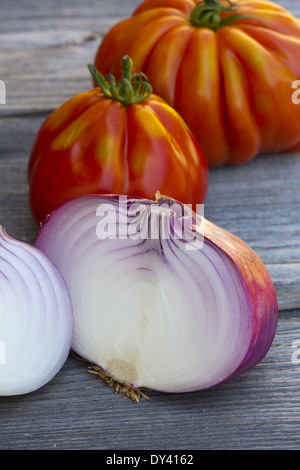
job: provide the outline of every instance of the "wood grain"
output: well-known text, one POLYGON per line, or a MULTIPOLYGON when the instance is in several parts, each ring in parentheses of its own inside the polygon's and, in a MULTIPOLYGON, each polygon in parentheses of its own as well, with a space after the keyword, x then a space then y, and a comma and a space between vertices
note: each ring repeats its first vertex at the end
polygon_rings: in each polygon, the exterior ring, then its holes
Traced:
MULTIPOLYGON (((137 405, 116 395, 100 381, 87 371, 86 364, 70 357, 61 371, 50 383, 36 392, 25 396, 0 398, 0 449, 154 449, 300 449, 300 364, 292 362, 293 342, 300 339, 300 154, 261 156, 240 167, 225 167, 211 171, 209 189, 204 210, 207 218, 239 236, 252 246, 266 264, 276 287, 280 309, 280 319, 276 336, 272 347, 264 360, 255 368, 237 379, 208 391, 184 395, 174 395, 151 392, 149 401, 143 401, 137 405)), ((11 235, 33 244, 38 230, 33 222, 28 205, 27 162, 35 135, 46 116, 71 96, 89 88, 91 83, 86 65, 92 60, 103 35, 114 24, 122 18, 129 16, 139 2, 135 0, 71 0, 64 2, 53 0, 42 2, 35 0, 1 0, 0 31, 0 78, 7 84, 7 104, 0 106, 0 222, 11 235)), ((281 0, 280 3, 300 18, 299 0, 281 0)))

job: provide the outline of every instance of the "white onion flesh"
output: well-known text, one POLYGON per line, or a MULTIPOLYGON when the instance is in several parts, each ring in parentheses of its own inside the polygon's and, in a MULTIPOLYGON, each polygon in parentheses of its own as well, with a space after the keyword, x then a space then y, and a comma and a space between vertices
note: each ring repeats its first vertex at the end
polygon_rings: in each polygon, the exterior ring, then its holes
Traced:
POLYGON ((73 335, 73 321, 72 304, 69 292, 65 282, 55 266, 44 254, 27 243, 16 240, 9 236, 4 229, 0 227, 0 392, 0 396, 19 395, 35 391, 50 381, 59 371, 67 359, 71 347, 73 335))
MULTIPOLYGON (((63 205, 50 216, 42 227, 36 241, 36 246, 49 257, 61 272, 69 288, 74 310, 74 334, 72 347, 75 353, 102 368, 116 381, 138 388, 142 387, 168 392, 188 392, 207 388, 229 379, 253 366, 262 359, 270 347, 276 331, 278 309, 274 287, 263 263, 249 247, 237 238, 192 213, 193 223, 185 233, 185 237, 175 236, 186 222, 174 208, 174 201, 162 197, 158 202, 132 199, 124 206, 119 206, 118 197, 91 195, 77 198, 63 205), (133 218, 127 210, 136 203, 151 210, 152 235, 160 233, 159 237, 138 237, 134 229, 133 218), (217 240, 224 235, 227 252, 217 240), (106 217, 99 217, 99 207, 106 211, 106 217), (256 290, 255 298, 249 294, 254 286, 256 290), (239 256, 243 271, 236 262, 239 256), (116 224, 116 212, 120 220, 116 224), (217 242, 213 242, 215 231, 217 242), (187 234, 192 236, 189 242, 187 234)), ((149 218, 147 210, 140 219, 139 230, 148 233, 149 218)))

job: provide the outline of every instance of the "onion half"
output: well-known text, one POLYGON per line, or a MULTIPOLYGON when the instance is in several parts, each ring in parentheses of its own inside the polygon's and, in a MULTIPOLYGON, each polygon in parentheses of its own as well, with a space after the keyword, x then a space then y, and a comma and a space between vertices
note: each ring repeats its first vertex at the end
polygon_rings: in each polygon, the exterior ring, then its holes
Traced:
POLYGON ((274 286, 265 266, 256 253, 240 239, 205 219, 177 201, 158 195, 157 201, 113 196, 88 195, 76 198, 64 204, 51 214, 39 231, 35 246, 48 256, 61 272, 70 290, 74 312, 74 334, 72 348, 75 353, 93 364, 96 372, 117 390, 138 401, 140 390, 144 388, 166 392, 181 393, 205 389, 230 379, 248 370, 262 360, 271 346, 276 330, 278 318, 278 306, 274 286))
POLYGON ((0 396, 17 395, 29 393, 43 386, 53 378, 61 368, 66 360, 70 351, 73 335, 73 319, 72 304, 69 292, 65 282, 55 266, 44 254, 27 243, 16 240, 9 236, 0 225, 0 396))

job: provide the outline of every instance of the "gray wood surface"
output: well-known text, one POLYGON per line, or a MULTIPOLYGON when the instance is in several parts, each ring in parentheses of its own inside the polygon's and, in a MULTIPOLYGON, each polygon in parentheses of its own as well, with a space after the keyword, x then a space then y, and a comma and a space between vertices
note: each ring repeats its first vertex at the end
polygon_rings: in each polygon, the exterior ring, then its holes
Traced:
MULTIPOLYGON (((253 247, 266 264, 276 287, 280 309, 279 325, 273 345, 264 360, 252 370, 235 380, 207 391, 183 395, 163 394, 151 391, 149 401, 142 400, 139 405, 124 399, 87 371, 86 365, 70 356, 62 370, 51 382, 36 392, 20 397, 0 397, 0 449, 104 449, 121 450, 147 449, 151 450, 234 449, 300 449, 300 365, 292 362, 293 343, 300 338, 300 154, 287 155, 258 156, 248 164, 235 168, 225 167, 211 171, 209 192, 205 204, 205 217, 238 235, 253 247)), ((7 88, 7 105, 0 105, 0 222, 12 236, 34 244, 37 230, 29 212, 26 170, 29 153, 35 134, 48 114, 70 97, 91 87, 90 79, 86 66, 93 58, 102 36, 117 21, 131 14, 139 0, 71 0, 63 2, 56 0, 1 0, 0 31, 0 79, 5 81, 7 88)), ((279 3, 300 17, 300 0, 281 0, 279 3)))

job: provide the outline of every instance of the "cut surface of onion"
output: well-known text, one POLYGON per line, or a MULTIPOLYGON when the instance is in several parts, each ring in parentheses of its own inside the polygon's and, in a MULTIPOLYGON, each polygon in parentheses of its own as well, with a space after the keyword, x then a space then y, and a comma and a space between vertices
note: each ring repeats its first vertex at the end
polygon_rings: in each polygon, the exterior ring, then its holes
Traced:
POLYGON ((265 266, 256 253, 240 239, 208 221, 177 201, 161 196, 156 201, 110 196, 89 195, 79 197, 64 204, 49 216, 39 231, 35 246, 48 256, 62 273, 70 291, 74 312, 74 334, 72 348, 76 354, 99 367, 105 377, 124 392, 130 387, 136 390, 144 388, 173 393, 189 392, 208 388, 241 374, 261 361, 268 351, 275 336, 278 318, 278 307, 274 286, 265 266))
POLYGON ((71 298, 66 284, 58 270, 47 257, 33 246, 10 237, 4 228, 0 226, 0 396, 19 395, 35 391, 46 384, 59 372, 66 360, 70 351, 73 335, 73 315, 71 298))

